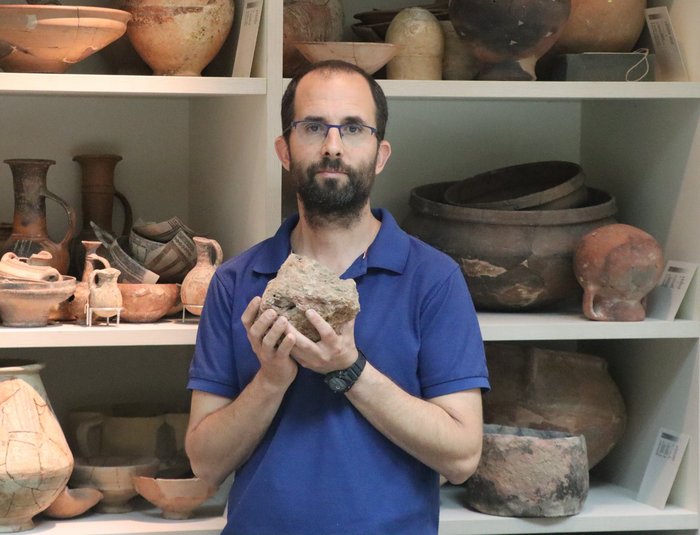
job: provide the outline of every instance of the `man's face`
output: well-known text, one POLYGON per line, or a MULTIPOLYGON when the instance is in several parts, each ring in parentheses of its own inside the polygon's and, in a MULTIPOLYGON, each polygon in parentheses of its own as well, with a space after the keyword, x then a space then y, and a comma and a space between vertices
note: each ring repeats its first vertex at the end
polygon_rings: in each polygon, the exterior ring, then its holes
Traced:
MULTIPOLYGON (((378 144, 377 138, 373 134, 360 144, 344 142, 337 128, 331 128, 324 139, 309 141, 293 129, 290 133, 288 152, 288 166, 296 185, 297 193, 303 205, 307 219, 310 223, 328 221, 349 224, 356 219, 368 201, 375 177, 384 166, 387 143, 378 144)), ((361 124, 376 127, 374 102, 368 84, 361 75, 354 73, 331 73, 315 71, 307 75, 300 81, 295 97, 295 120, 310 120, 331 124, 361 124)))

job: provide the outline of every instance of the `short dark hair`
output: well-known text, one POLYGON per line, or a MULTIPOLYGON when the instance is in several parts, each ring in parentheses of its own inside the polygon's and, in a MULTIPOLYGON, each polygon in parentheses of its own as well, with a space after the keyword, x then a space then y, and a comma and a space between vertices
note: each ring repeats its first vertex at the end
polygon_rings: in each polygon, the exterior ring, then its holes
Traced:
POLYGON ((377 133, 376 137, 379 142, 384 139, 388 117, 388 107, 386 98, 381 87, 372 76, 356 65, 340 60, 328 60, 307 65, 295 74, 286 89, 281 102, 281 118, 284 137, 289 141, 290 126, 294 118, 294 103, 297 87, 301 79, 306 75, 315 71, 354 73, 360 74, 367 82, 370 88, 376 108, 375 115, 377 133))

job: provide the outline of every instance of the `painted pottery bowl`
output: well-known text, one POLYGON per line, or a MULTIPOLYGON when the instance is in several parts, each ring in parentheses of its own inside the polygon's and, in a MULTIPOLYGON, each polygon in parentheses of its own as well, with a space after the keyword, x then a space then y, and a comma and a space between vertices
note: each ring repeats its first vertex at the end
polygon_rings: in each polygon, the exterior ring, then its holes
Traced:
POLYGON ((449 187, 445 192, 445 199, 448 203, 478 208, 511 210, 534 209, 555 209, 576 207, 587 199, 587 192, 584 184, 585 176, 580 166, 572 162, 558 161, 544 161, 523 164, 496 169, 469 177, 449 187))
POLYGON ((173 314, 181 310, 180 301, 180 284, 143 284, 117 283, 122 295, 123 305, 121 319, 128 322, 154 322, 169 314, 173 314))
POLYGON ((75 277, 62 275, 60 280, 55 282, 37 281, 26 281, 6 279, 0 279, 0 319, 3 325, 9 327, 39 327, 48 325, 50 314, 55 307, 73 295, 77 285, 75 277))
POLYGON ((574 515, 580 512, 588 494, 589 480, 585 438, 562 432, 492 425, 484 425, 482 456, 476 471, 464 485, 464 498, 467 505, 483 513, 501 516, 532 517, 557 517, 574 515))
POLYGON ((452 0, 449 5, 449 16, 458 34, 472 44, 473 55, 481 62, 479 78, 497 80, 535 80, 535 62, 554 45, 562 31, 570 13, 570 0, 452 0))
POLYGON ((51 505, 43 511, 43 514, 51 518, 62 519, 72 518, 81 515, 93 507, 103 498, 103 494, 98 489, 89 487, 68 489, 67 485, 51 505))
POLYGON ((604 191, 588 188, 586 202, 576 208, 549 210, 491 210, 452 205, 443 201, 445 192, 455 182, 442 182, 413 188, 409 200, 411 211, 402 224, 405 230, 453 257, 460 266, 469 286, 475 306, 480 310, 518 311, 546 307, 568 299, 580 299, 581 290, 573 272, 573 253, 578 240, 586 233, 601 226, 615 222, 616 207, 614 198, 604 191))
POLYGON ((158 470, 159 460, 154 457, 109 457, 102 456, 89 458, 75 457, 75 466, 70 479, 71 485, 78 487, 90 487, 98 489, 104 495, 102 500, 96 506, 97 511, 105 513, 122 513, 132 511, 132 506, 129 502, 137 493, 134 487, 132 479, 135 476, 154 476, 158 470))
POLYGON ((125 11, 114 9, 83 6, 31 5, 0 5, 0 68, 8 72, 30 72, 63 73, 72 65, 79 62, 113 42, 125 33, 131 15, 125 11))
POLYGON ((162 511, 162 517, 169 519, 185 519, 190 518, 201 504, 215 493, 216 489, 198 478, 174 479, 169 479, 141 476, 132 478, 136 491, 143 497, 162 511))
POLYGON ((554 429, 586 437, 589 469, 599 463, 612 449, 624 434, 627 421, 627 412, 621 392, 608 371, 607 361, 599 356, 584 353, 546 349, 529 346, 489 342, 485 344, 487 362, 492 390, 483 396, 484 410, 484 419, 486 423, 541 429, 554 429))
POLYGON ((294 42, 293 44, 311 63, 315 62, 333 59, 342 60, 353 64, 365 70, 368 74, 372 74, 388 63, 398 52, 400 47, 394 44, 388 43, 354 42, 307 42, 294 42))

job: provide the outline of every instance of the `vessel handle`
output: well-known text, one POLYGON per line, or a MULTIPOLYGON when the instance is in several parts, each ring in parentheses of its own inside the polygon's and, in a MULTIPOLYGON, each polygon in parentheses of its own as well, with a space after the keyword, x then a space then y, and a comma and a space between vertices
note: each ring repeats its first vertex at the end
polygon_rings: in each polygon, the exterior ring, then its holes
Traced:
POLYGON ((45 198, 50 199, 62 206, 66 213, 69 221, 69 225, 65 235, 59 243, 60 246, 67 246, 72 238, 76 235, 77 229, 77 218, 74 209, 64 200, 50 191, 46 188, 42 188, 43 191, 41 193, 45 198))
POLYGON ((114 195, 121 203, 123 207, 124 211, 124 225, 122 235, 126 235, 130 232, 133 222, 133 216, 132 209, 128 200, 125 195, 120 192, 115 190, 114 195))
POLYGON ((95 417, 80 422, 76 427, 75 436, 79 452, 81 456, 90 457, 99 456, 101 447, 101 431, 100 434, 100 439, 98 442, 97 451, 94 451, 91 445, 89 438, 91 432, 95 427, 102 426, 105 420, 104 416, 95 416, 95 417))
POLYGON ((591 319, 595 319, 600 320, 604 319, 602 315, 597 312, 595 308, 594 301, 596 296, 595 292, 588 289, 584 289, 583 302, 582 301, 583 310, 584 314, 591 319))
POLYGON ((223 252, 221 247, 217 240, 211 240, 211 243, 214 249, 215 253, 215 266, 218 266, 222 263, 223 259, 223 252))

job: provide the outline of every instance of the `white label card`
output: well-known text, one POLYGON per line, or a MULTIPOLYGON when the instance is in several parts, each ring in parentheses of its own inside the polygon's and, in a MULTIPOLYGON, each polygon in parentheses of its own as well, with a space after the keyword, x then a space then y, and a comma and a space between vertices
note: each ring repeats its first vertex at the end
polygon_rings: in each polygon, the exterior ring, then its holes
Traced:
POLYGON ((683 455, 689 440, 689 434, 679 434, 665 428, 661 428, 658 435, 638 492, 637 500, 660 509, 665 507, 683 455))
POLYGON ((656 79, 663 81, 687 81, 689 78, 675 34, 667 7, 656 7, 645 9, 646 21, 654 47, 656 79))
POLYGON ((697 269, 698 265, 693 263, 670 260, 666 265, 659 282, 656 287, 647 297, 647 317, 670 321, 674 319, 697 269))
POLYGON ((263 0, 245 0, 236 49, 232 76, 237 77, 250 77, 252 65, 260 22, 262 16, 263 0))

